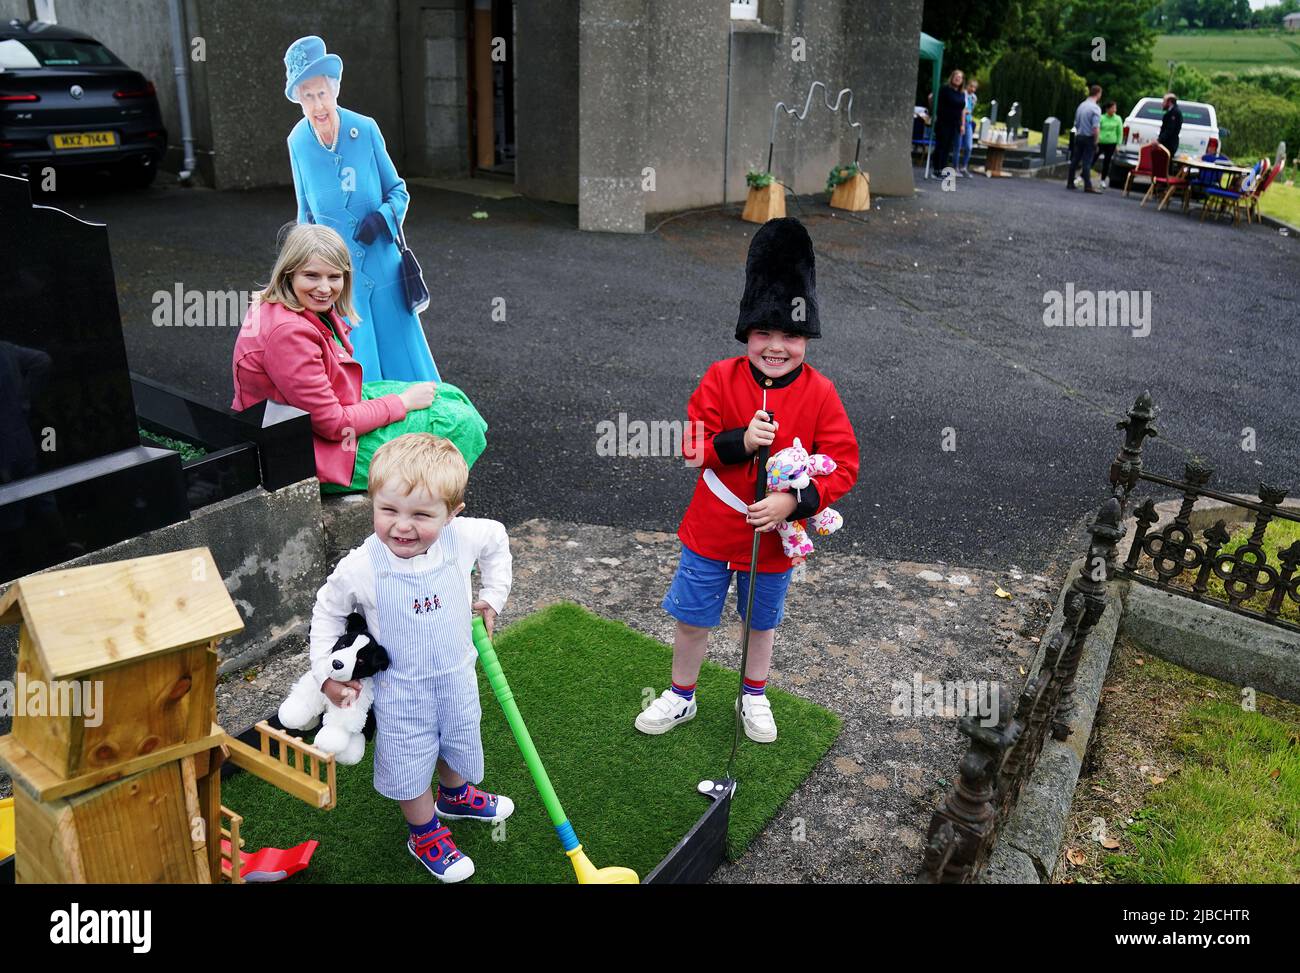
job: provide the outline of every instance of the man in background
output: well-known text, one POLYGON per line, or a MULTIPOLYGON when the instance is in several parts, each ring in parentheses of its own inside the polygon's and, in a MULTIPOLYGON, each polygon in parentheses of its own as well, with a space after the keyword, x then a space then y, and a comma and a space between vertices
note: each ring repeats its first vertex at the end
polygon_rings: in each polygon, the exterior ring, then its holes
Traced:
POLYGON ((1093 187, 1091 179, 1091 171, 1097 148, 1100 128, 1101 111, 1099 105, 1102 88, 1094 83, 1089 90, 1089 96, 1077 107, 1074 123, 1074 138, 1066 188, 1072 191, 1075 187, 1075 171, 1081 167, 1085 190, 1088 193, 1101 194, 1101 190, 1093 187))
POLYGON ((1162 106, 1165 111, 1157 141, 1169 151, 1171 160, 1176 156, 1180 142, 1180 135, 1183 122, 1182 114, 1177 104, 1177 98, 1174 93, 1170 92, 1163 97, 1162 106))

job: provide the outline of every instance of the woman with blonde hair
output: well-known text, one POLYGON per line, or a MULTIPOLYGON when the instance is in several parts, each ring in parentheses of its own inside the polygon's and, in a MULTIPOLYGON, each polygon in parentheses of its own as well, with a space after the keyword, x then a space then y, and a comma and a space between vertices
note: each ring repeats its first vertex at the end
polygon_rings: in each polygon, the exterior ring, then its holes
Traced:
POLYGON ((356 360, 362 365, 365 380, 439 381, 440 377, 417 314, 409 305, 403 281, 401 253, 398 246, 410 196, 388 153, 376 120, 337 105, 343 64, 337 54, 326 53, 325 41, 314 35, 298 39, 285 51, 286 98, 300 106, 303 114, 287 138, 299 223, 319 224, 334 229, 347 243, 355 275, 350 321, 356 360))
POLYGON ((252 301, 233 350, 234 410, 244 410, 265 399, 294 406, 310 414, 317 469, 323 492, 365 491, 370 460, 379 445, 407 432, 428 432, 452 440, 471 466, 485 448, 486 423, 462 391, 444 382, 363 381, 362 368, 353 355, 350 320, 354 307, 354 274, 349 248, 336 231, 320 225, 298 224, 286 234, 269 283, 252 301))

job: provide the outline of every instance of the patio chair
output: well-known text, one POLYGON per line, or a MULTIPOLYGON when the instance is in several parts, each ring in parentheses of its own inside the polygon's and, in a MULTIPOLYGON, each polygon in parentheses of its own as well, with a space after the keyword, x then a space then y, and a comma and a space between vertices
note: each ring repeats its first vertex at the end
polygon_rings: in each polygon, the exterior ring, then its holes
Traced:
POLYGON ((1125 182, 1124 197, 1128 196, 1131 184, 1135 176, 1151 179, 1152 173, 1152 157, 1154 153, 1154 148, 1158 147, 1158 143, 1152 142, 1141 146, 1139 153, 1139 158, 1137 166, 1129 171, 1125 182))
MULTIPOLYGON (((1188 175, 1182 174, 1175 176, 1167 173, 1163 176, 1153 175, 1151 189, 1147 190, 1149 195, 1152 189, 1165 188, 1164 193, 1157 208, 1159 210, 1166 209, 1170 198, 1179 190, 1186 190, 1190 181, 1188 175)), ((1153 156, 1156 170, 1160 167, 1159 158, 1163 153, 1165 160, 1166 169, 1170 162, 1168 150, 1162 145, 1158 147, 1162 151, 1153 156)))
POLYGON ((1168 172, 1170 160, 1170 152, 1162 145, 1156 143, 1150 156, 1151 166, 1150 185, 1140 204, 1142 207, 1151 198, 1158 188, 1167 187, 1165 194, 1158 205, 1158 209, 1163 208, 1172 192, 1186 185, 1186 177, 1171 177, 1168 172))
MULTIPOLYGON (((1199 201, 1204 203, 1206 196, 1204 191, 1208 188, 1218 186, 1222 177, 1222 173, 1214 170, 1199 170, 1194 176, 1190 177, 1183 194, 1183 209, 1185 213, 1189 211, 1191 202, 1199 201)), ((1217 162, 1231 165, 1232 161, 1228 156, 1217 154, 1217 139, 1210 138, 1207 150, 1200 160, 1204 162, 1217 162)))
POLYGON ((1235 184, 1230 188, 1209 187, 1205 191, 1207 199, 1202 211, 1201 222, 1212 208, 1217 210, 1216 219, 1231 203, 1233 212, 1233 226, 1237 225, 1242 209, 1248 206, 1246 200, 1254 188, 1268 164, 1266 160, 1260 160, 1235 184))
POLYGON ((1253 215, 1255 221, 1263 222, 1259 212, 1259 199, 1280 174, 1286 162, 1285 157, 1280 157, 1275 165, 1266 171, 1255 190, 1247 198, 1248 209, 1247 214, 1249 223, 1253 215))

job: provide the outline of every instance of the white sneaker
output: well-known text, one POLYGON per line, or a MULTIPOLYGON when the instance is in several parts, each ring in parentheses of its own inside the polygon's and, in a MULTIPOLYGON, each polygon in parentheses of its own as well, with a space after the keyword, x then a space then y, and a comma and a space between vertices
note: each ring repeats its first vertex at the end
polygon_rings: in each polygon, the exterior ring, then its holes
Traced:
POLYGON ((637 730, 650 735, 660 735, 694 718, 697 712, 697 705, 695 699, 685 700, 670 687, 636 717, 635 726, 637 730))
POLYGON ((1104 178, 1100 180, 1100 185, 1102 189, 1108 189, 1108 179, 1104 178))
POLYGON ((771 705, 765 694, 755 695, 746 693, 742 697, 742 721, 746 735, 750 740, 760 743, 771 743, 777 739, 777 728, 772 715, 771 705))

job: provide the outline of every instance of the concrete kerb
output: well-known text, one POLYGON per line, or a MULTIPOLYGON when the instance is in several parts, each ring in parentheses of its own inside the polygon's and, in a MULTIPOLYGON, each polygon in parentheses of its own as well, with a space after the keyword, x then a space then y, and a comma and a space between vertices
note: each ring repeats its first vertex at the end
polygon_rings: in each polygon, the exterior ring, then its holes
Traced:
MULTIPOLYGON (((223 575, 223 580, 244 621, 244 630, 221 643, 221 673, 242 667, 273 652, 281 638, 307 632, 313 595, 325 570, 325 553, 322 541, 319 485, 314 476, 270 493, 260 487, 194 511, 190 518, 53 566, 38 573, 113 562, 199 547, 208 547, 223 575)), ((17 626, 0 629, 0 679, 12 678, 16 661, 17 626)), ((0 721, 0 731, 7 731, 6 721, 0 721)), ((0 594, 10 585, 0 585, 0 594)))
MULTIPOLYGON (((1118 583, 1110 583, 1108 607, 1085 641, 1075 680, 1076 706, 1070 726, 1072 731, 1067 741, 1057 741, 1049 736, 1012 815, 1002 829, 980 881, 987 884, 1031 884, 1048 882, 1057 861, 1069 814, 1123 612, 1122 589, 1118 583)), ((1064 602, 1085 561, 1081 558, 1074 562, 1065 580, 1052 617, 1040 644, 1030 675, 1040 670, 1048 642, 1064 625, 1064 602)))
POLYGON ((1300 228, 1280 219, 1262 213, 1259 214, 1261 222, 1282 231, 1281 235, 1300 240, 1300 228))

